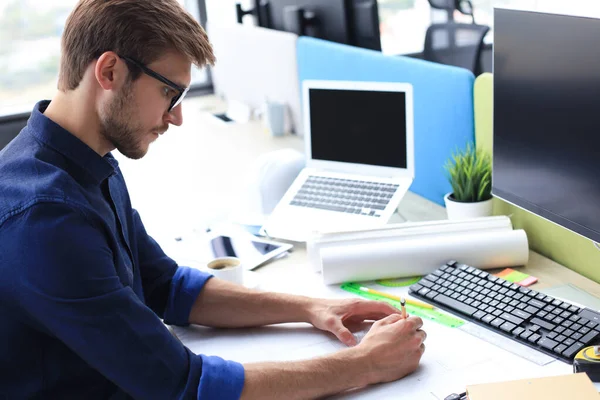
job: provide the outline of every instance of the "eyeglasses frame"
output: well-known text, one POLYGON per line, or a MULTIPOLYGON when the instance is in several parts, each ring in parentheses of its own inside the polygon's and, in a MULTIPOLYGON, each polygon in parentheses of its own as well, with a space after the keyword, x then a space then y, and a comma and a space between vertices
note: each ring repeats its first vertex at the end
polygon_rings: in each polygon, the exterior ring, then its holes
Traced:
POLYGON ((126 56, 119 56, 119 57, 141 69, 144 73, 158 80, 176 90, 180 93, 172 98, 168 111, 170 112, 179 105, 189 90, 189 87, 183 88, 157 72, 149 68, 142 63, 136 60, 126 56))

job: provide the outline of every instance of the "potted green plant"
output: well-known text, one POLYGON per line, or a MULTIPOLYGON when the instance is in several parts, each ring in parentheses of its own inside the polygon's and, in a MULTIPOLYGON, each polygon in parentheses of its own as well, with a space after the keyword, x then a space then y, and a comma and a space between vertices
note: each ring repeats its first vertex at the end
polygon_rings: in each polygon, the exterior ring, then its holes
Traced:
POLYGON ((465 149, 454 153, 444 166, 453 191, 447 194, 444 199, 449 219, 462 219, 488 216, 492 214, 491 173, 492 168, 490 155, 482 150, 477 150, 473 144, 468 143, 465 149))

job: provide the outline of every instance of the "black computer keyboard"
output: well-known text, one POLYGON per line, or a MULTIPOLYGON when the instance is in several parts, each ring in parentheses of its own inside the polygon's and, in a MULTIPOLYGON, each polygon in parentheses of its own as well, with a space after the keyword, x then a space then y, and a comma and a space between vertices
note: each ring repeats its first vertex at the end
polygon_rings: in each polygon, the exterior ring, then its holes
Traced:
POLYGON ((586 308, 582 308, 510 282, 473 267, 451 261, 410 287, 410 295, 420 298, 440 308, 456 314, 462 318, 471 321, 542 352, 572 364, 574 356, 584 347, 596 344, 600 339, 600 313, 586 308))

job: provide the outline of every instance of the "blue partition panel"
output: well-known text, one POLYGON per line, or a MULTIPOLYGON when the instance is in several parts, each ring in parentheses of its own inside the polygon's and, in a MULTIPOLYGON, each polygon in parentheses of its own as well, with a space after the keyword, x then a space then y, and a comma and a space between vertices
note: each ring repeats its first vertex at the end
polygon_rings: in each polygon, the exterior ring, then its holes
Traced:
POLYGON ((300 83, 307 79, 404 82, 412 83, 414 92, 415 179, 410 189, 415 193, 444 206, 443 196, 452 190, 442 167, 454 151, 465 146, 467 142, 474 140, 473 93, 474 75, 468 70, 401 56, 388 56, 376 51, 359 48, 308 37, 300 37, 297 43, 297 51, 298 71, 300 83))

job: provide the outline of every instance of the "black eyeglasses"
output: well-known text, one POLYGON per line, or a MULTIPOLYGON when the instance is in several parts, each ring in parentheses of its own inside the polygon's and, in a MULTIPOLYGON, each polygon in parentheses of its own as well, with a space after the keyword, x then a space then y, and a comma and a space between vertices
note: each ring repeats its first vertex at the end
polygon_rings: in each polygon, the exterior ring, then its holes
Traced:
POLYGON ((172 88, 176 90, 179 93, 173 97, 169 106, 168 111, 169 112, 179 105, 189 90, 189 88, 184 88, 176 84, 160 74, 154 71, 147 67, 143 64, 131 58, 123 56, 119 56, 119 57, 141 69, 144 73, 158 80, 172 88))

